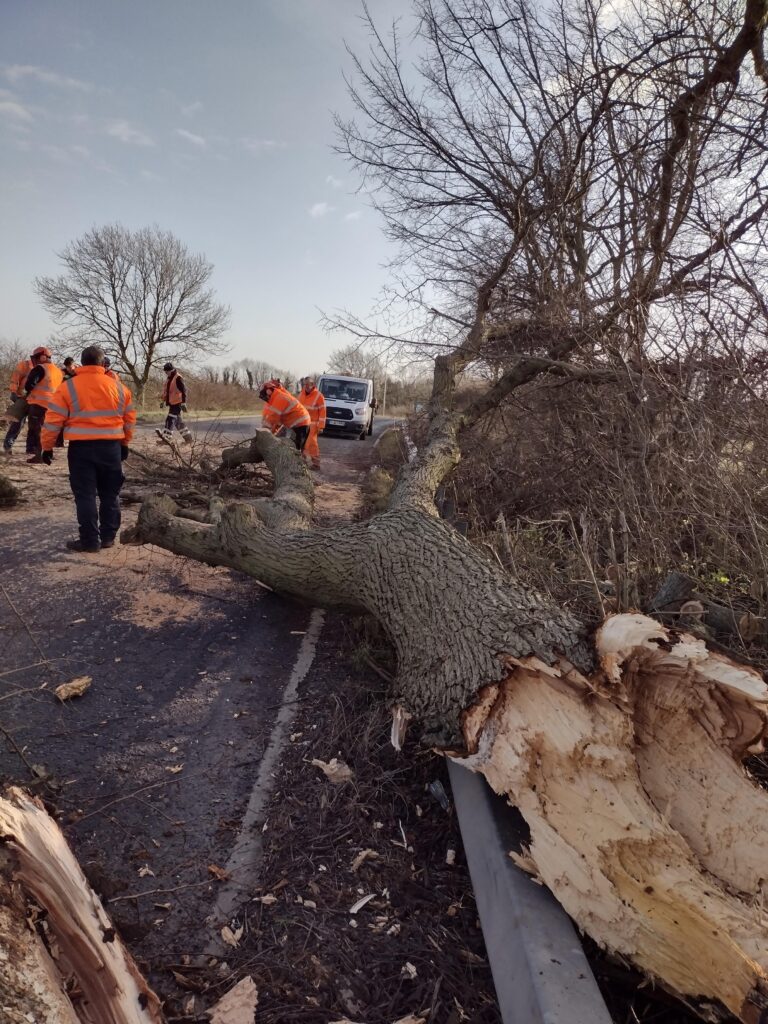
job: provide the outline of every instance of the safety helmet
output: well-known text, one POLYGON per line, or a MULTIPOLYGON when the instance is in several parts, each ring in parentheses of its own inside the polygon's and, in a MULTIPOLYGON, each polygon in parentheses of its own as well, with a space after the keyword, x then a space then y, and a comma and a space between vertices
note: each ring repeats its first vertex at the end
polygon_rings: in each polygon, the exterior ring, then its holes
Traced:
POLYGON ((267 402, 272 391, 281 385, 281 381, 277 378, 273 378, 263 383, 258 394, 261 400, 267 402))
POLYGON ((51 351, 47 347, 43 346, 39 346, 32 351, 32 357, 46 357, 50 359, 52 356, 51 351))

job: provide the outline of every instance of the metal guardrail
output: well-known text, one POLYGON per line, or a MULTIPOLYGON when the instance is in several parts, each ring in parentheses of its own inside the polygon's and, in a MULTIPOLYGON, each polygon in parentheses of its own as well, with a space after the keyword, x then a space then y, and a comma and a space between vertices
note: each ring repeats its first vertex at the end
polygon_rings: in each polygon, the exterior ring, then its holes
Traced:
POLYGON ((503 1024, 613 1024, 572 923, 548 889, 536 884, 508 857, 509 850, 518 850, 526 837, 525 825, 519 813, 493 792, 481 776, 448 759, 450 780, 503 1024))

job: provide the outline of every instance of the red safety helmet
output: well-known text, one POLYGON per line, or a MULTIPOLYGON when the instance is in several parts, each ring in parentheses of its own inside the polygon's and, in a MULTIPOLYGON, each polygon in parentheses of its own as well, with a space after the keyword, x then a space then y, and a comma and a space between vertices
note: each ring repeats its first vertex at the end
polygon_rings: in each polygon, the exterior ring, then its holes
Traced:
POLYGON ((277 388, 282 386, 281 381, 277 378, 273 378, 263 383, 259 391, 259 396, 263 402, 268 402, 273 391, 277 388))
POLYGON ((52 354, 48 347, 40 346, 32 351, 32 357, 43 357, 52 358, 52 354))

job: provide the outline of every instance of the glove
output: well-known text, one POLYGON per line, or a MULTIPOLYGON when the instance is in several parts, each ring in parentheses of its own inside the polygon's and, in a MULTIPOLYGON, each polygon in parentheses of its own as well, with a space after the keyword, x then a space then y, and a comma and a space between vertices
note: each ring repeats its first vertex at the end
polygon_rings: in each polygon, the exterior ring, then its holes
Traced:
POLYGON ((121 445, 121 463, 127 460, 130 453, 130 448, 126 445, 121 445))
POLYGON ((183 412, 187 412, 187 407, 186 403, 182 403, 180 407, 181 411, 183 412))
POLYGON ((53 451, 47 450, 42 452, 42 460, 45 465, 50 466, 53 460, 53 451))

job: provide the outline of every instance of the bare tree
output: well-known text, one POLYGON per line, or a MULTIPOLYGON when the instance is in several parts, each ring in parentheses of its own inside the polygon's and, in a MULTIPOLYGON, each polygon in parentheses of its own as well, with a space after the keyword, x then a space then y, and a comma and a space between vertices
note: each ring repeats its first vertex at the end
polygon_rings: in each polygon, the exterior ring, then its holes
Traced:
MULTIPOLYGON (((580 0, 543 9, 523 0, 423 0, 419 5, 420 75, 402 65, 402 49, 375 32, 373 53, 355 66, 359 122, 342 125, 342 148, 368 174, 390 233, 402 243, 402 294, 424 318, 394 340, 435 358, 425 434, 394 485, 387 510, 363 523, 331 529, 312 528, 313 482, 294 448, 265 431, 223 455, 223 469, 263 459, 275 478, 274 498, 214 507, 207 524, 186 520, 166 495, 147 500, 124 540, 161 546, 184 556, 246 572, 284 595, 375 615, 395 648, 399 667, 392 694, 396 744, 410 718, 424 741, 478 771, 520 808, 532 832, 526 866, 545 882, 585 931, 700 1008, 706 1020, 759 1021, 768 1009, 768 927, 759 914, 768 848, 768 797, 741 768, 747 753, 762 749, 768 730, 768 688, 759 673, 707 649, 703 641, 637 614, 612 617, 597 628, 515 580, 436 515, 435 492, 462 457, 462 443, 509 399, 538 382, 610 388, 643 414, 652 403, 646 371, 691 318, 713 323, 741 301, 761 317, 759 260, 768 200, 766 185, 764 37, 768 0, 661 0, 646 8, 580 0), (459 376, 480 361, 499 370, 463 404, 456 401, 459 376)), ((358 339, 382 334, 347 318, 358 339)))
MULTIPOLYGON (((418 5, 424 51, 419 82, 401 65, 400 48, 374 32, 374 56, 358 63, 355 92, 362 123, 342 125, 342 147, 370 177, 390 231, 403 245, 409 295, 428 317, 404 343, 436 355, 426 433, 417 457, 403 468, 384 513, 360 525, 329 531, 311 530, 312 485, 292 451, 265 433, 225 455, 225 466, 264 458, 276 477, 275 500, 217 510, 209 525, 190 524, 165 497, 145 503, 132 538, 249 573, 281 593, 370 612, 382 623, 398 655, 395 725, 416 717, 426 741, 462 758, 522 809, 532 833, 529 863, 584 929, 677 992, 699 999, 708 1018, 756 1019, 768 1004, 768 929, 749 909, 763 882, 768 798, 744 773, 739 761, 762 744, 768 727, 768 691, 760 676, 641 616, 616 617, 594 634, 573 615, 511 579, 435 516, 434 492, 461 459, 460 441, 513 394, 540 380, 609 387, 642 410, 650 406, 644 373, 679 330, 671 315, 704 316, 740 300, 758 309, 759 252, 768 200, 765 178, 765 66, 762 47, 768 0, 714 5, 705 0, 608 9, 587 0, 538 12, 524 0, 426 0, 418 5), (455 400, 458 376, 479 361, 499 363, 499 373, 460 407, 455 400)), ((359 338, 379 334, 346 321, 359 338)))
POLYGON ((181 362, 224 352, 227 348, 221 339, 229 324, 229 308, 216 302, 209 282, 214 268, 202 255, 190 253, 180 240, 156 227, 131 231, 117 224, 91 230, 58 253, 65 272, 57 277, 36 278, 35 289, 54 320, 81 343, 99 342, 114 356, 119 367, 129 377, 140 402, 153 371, 169 358, 181 362))
POLYGON ((367 347, 352 344, 335 350, 329 355, 327 367, 328 371, 364 378, 373 378, 376 382, 383 381, 384 371, 382 361, 367 347))

